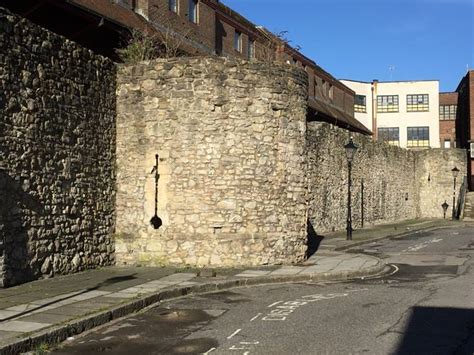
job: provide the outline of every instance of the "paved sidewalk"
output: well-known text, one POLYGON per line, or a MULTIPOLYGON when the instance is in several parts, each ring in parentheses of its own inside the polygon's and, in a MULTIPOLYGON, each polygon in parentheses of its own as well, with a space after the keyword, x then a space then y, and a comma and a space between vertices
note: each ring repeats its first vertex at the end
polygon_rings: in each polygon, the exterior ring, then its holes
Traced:
POLYGON ((0 290, 0 353, 15 354, 37 348, 43 344, 59 342, 69 337, 133 312, 140 310, 156 302, 189 294, 215 291, 233 287, 270 283, 302 281, 336 280, 380 274, 385 271, 386 265, 376 258, 365 255, 337 253, 325 256, 314 256, 300 266, 260 267, 261 268, 200 270, 186 269, 131 267, 109 267, 56 278, 36 281, 8 289, 0 290))
POLYGON ((378 240, 394 237, 400 237, 407 234, 421 232, 425 232, 436 229, 453 227, 462 225, 467 223, 464 221, 453 221, 449 219, 419 219, 415 220, 410 220, 394 223, 379 225, 353 231, 353 241, 346 241, 346 231, 341 231, 333 233, 329 233, 324 236, 319 250, 319 253, 326 251, 343 251, 350 248, 378 240))
POLYGON ((344 233, 334 233, 322 238, 318 251, 300 266, 274 266, 239 269, 191 269, 139 267, 111 267, 88 271, 72 275, 37 281, 6 289, 0 290, 0 354, 16 354, 40 347, 44 344, 61 342, 69 337, 164 300, 191 294, 216 291, 233 287, 282 282, 340 280, 351 278, 375 276, 386 272, 389 268, 380 260, 374 257, 360 254, 344 253, 339 250, 380 239, 422 230, 458 225, 460 222, 429 221, 409 221, 399 224, 380 226, 361 231, 354 231, 354 241, 346 242, 344 233))

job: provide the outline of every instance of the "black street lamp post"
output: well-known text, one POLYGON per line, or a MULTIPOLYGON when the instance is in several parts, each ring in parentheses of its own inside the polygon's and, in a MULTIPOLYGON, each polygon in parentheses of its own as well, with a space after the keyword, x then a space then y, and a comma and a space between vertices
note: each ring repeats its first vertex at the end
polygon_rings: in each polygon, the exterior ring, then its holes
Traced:
POLYGON ((349 143, 344 146, 347 160, 348 164, 348 190, 347 213, 347 223, 346 227, 347 231, 347 240, 352 240, 352 225, 351 202, 351 188, 352 182, 351 178, 352 164, 355 154, 358 148, 358 146, 353 143, 352 137, 351 136, 349 143))
POLYGON ((455 207, 456 189, 456 179, 458 175, 459 171, 460 170, 456 167, 455 167, 452 170, 451 169, 454 180, 453 191, 453 198, 452 215, 452 219, 455 219, 456 215, 455 207))

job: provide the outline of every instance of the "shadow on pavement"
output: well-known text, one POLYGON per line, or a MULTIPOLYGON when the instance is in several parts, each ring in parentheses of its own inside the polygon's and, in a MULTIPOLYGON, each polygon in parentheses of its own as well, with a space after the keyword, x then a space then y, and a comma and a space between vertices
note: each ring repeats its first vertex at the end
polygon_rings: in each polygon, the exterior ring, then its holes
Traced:
POLYGON ((422 307, 414 307, 406 328, 403 333, 403 337, 399 344, 394 354, 474 354, 474 309, 448 308, 422 307))
POLYGON ((87 293, 91 291, 97 290, 103 287, 107 286, 121 282, 132 280, 136 278, 135 274, 127 275, 109 278, 99 283, 94 286, 77 292, 71 295, 52 300, 51 301, 30 309, 24 311, 20 313, 13 315, 9 317, 6 317, 0 320, 0 324, 7 321, 23 316, 30 314, 33 312, 40 310, 44 308, 58 303, 87 293))

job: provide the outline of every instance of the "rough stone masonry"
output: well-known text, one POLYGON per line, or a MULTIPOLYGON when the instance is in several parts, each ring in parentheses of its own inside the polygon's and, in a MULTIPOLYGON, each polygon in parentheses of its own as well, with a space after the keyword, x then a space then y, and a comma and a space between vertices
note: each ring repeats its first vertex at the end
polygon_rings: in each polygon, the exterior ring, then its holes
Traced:
POLYGON ((7 286, 38 278, 79 271, 88 268, 114 263, 114 247, 111 239, 114 222, 115 198, 115 68, 114 63, 0 8, 0 256, 0 284, 7 286))
MULTIPOLYGON (((133 66, 122 66, 118 74, 117 135, 117 224, 116 247, 117 260, 122 263, 236 266, 299 262, 305 257, 308 226, 319 234, 345 228, 347 208, 347 164, 343 146, 347 143, 350 132, 326 123, 306 121, 306 72, 291 66, 213 58, 196 58, 152 61, 133 66), (159 154, 158 214, 164 225, 156 231, 149 222, 154 213, 155 181, 151 171, 159 154)), ((364 216, 365 226, 421 217, 442 217, 441 204, 452 195, 450 170, 455 166, 465 172, 465 152, 461 150, 445 150, 411 151, 371 141, 371 137, 353 134, 359 148, 354 165, 353 211, 354 227, 360 227, 364 216)))
MULTIPOLYGON (((118 77, 113 63, 0 8, 0 284, 7 286, 41 277, 48 277, 114 263, 115 255, 120 263, 236 266, 298 262, 305 257, 308 221, 318 234, 344 228, 347 192, 347 168, 343 149, 350 132, 325 123, 307 122, 307 74, 294 66, 210 58, 158 60, 120 68, 118 77), (155 209, 155 176, 152 172, 159 154, 157 213, 164 223, 157 231, 149 224, 155 209)), ((354 222, 359 227, 363 209, 366 225, 424 216, 442 217, 441 202, 451 203, 453 165, 465 172, 465 151, 451 149, 413 152, 372 142, 370 138, 355 134, 354 139, 360 146, 354 165, 354 222), (364 178, 365 194, 360 193, 364 178)))
MULTIPOLYGON (((352 186, 352 212, 353 228, 420 218, 443 218, 442 204, 445 200, 451 206, 447 216, 451 216, 453 189, 453 178, 451 170, 455 167, 466 172, 466 151, 459 149, 441 149, 409 150, 374 141, 370 137, 348 131, 323 122, 308 122, 307 137, 309 209, 309 224, 319 234, 346 229, 348 185, 347 161, 345 156, 344 147, 350 135, 359 147, 353 163, 352 186)), ((458 177, 457 192, 458 197, 463 177, 458 177)))
POLYGON ((307 205, 305 146, 306 122, 306 73, 288 65, 271 65, 267 63, 236 61, 216 58, 192 59, 158 60, 133 66, 122 66, 118 77, 117 130, 117 222, 116 249, 118 261, 128 263, 199 265, 241 265, 295 262, 304 258, 307 205), (155 176, 150 173, 155 163, 155 154, 159 155, 158 213, 164 224, 159 230, 154 230, 149 221, 154 212, 155 176))

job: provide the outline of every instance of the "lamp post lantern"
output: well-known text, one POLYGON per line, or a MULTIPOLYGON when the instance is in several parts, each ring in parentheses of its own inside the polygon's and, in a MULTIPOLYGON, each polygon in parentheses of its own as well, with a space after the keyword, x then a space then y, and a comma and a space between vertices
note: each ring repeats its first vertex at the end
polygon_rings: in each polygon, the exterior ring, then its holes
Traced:
POLYGON ((349 143, 344 146, 347 160, 348 164, 348 189, 347 212, 347 222, 346 226, 347 232, 347 240, 352 240, 352 225, 351 202, 351 188, 352 182, 351 178, 352 164, 355 154, 358 148, 358 146, 353 143, 353 140, 351 136, 349 143))
POLYGON ((456 189, 456 180, 459 173, 459 169, 455 166, 451 171, 454 179, 453 188, 453 198, 452 215, 452 219, 455 219, 456 215, 455 207, 456 189))

